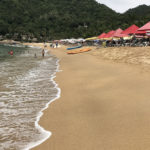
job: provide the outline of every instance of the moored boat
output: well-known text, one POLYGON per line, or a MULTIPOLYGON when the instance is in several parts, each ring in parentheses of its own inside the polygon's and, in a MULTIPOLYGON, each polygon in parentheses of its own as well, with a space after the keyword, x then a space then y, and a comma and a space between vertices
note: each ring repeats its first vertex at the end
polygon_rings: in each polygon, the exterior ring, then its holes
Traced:
POLYGON ((81 45, 77 46, 68 48, 66 49, 69 50, 80 48, 83 46, 81 45))
POLYGON ((91 50, 91 48, 86 48, 77 50, 68 51, 67 54, 75 54, 79 53, 86 52, 91 50))

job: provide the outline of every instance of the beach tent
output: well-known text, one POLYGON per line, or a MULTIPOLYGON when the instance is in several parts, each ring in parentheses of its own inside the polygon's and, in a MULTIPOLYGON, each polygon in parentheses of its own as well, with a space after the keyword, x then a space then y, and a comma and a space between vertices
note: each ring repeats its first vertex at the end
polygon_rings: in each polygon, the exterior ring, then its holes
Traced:
POLYGON ((135 34, 138 35, 146 35, 146 33, 150 31, 150 22, 147 23, 143 26, 137 30, 135 34))
POLYGON ((123 30, 119 28, 119 29, 116 30, 112 35, 112 37, 119 37, 121 33, 123 30))
POLYGON ((127 34, 122 34, 118 33, 114 35, 113 38, 118 38, 129 37, 129 35, 127 34))
POLYGON ((108 39, 112 37, 112 36, 115 31, 113 30, 110 31, 102 38, 107 39, 108 39))
POLYGON ((97 37, 90 37, 92 38, 87 38, 84 40, 89 41, 97 40, 99 38, 97 37))
POLYGON ((138 29, 138 31, 145 31, 150 30, 150 22, 146 23, 145 25, 138 29))
POLYGON ((112 36, 115 37, 117 37, 120 33, 121 35, 121 33, 123 30, 119 28, 120 29, 118 29, 114 32, 112 36))
POLYGON ((118 29, 113 33, 112 37, 115 38, 128 37, 130 35, 124 34, 120 34, 124 31, 123 30, 119 28, 120 29, 118 29))
POLYGON ((102 33, 102 34, 98 36, 98 40, 99 39, 105 38, 103 37, 107 34, 106 33, 102 33))
POLYGON ((128 34, 119 34, 116 36, 121 38, 122 36, 122 38, 126 37, 130 37, 129 36, 128 34))
POLYGON ((139 27, 133 24, 134 25, 132 25, 122 32, 121 34, 126 34, 130 35, 135 34, 135 33, 139 28, 139 27))
POLYGON ((137 35, 145 35, 146 33, 146 31, 142 30, 144 31, 140 30, 142 31, 137 30, 135 33, 137 35))

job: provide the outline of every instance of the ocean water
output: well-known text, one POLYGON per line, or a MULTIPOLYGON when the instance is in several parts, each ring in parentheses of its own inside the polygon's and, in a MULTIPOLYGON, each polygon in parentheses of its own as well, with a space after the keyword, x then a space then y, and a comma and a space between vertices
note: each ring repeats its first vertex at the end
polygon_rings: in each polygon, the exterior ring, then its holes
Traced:
POLYGON ((50 137, 51 133, 45 130, 37 124, 39 120, 42 115, 42 111, 47 108, 50 103, 54 100, 60 96, 60 90, 57 85, 53 80, 55 74, 58 70, 58 59, 50 54, 46 52, 45 58, 42 58, 41 49, 37 48, 31 48, 6 46, 0 45, 0 150, 28 150, 33 147, 41 143, 50 137), (13 48, 14 54, 13 57, 7 53, 13 48), (34 57, 36 53, 36 58, 34 57))

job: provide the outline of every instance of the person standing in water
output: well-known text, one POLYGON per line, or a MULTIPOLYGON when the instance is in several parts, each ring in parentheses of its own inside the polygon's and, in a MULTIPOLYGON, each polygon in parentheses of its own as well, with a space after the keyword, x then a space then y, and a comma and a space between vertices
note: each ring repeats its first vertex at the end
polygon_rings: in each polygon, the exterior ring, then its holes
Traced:
POLYGON ((34 55, 34 58, 37 58, 36 52, 34 55))
POLYGON ((13 55, 13 50, 12 50, 8 52, 10 55, 13 55))
POLYGON ((45 54, 45 50, 43 48, 42 52, 42 56, 44 59, 45 54))

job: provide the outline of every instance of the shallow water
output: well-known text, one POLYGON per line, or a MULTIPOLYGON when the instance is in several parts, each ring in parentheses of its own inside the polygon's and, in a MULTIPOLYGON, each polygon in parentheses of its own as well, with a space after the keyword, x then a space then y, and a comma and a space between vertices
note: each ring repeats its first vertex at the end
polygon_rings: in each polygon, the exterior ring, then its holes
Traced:
POLYGON ((33 48, 12 47, 8 46, 0 46, 0 69, 1 67, 0 74, 0 150, 18 150, 27 149, 38 144, 42 141, 46 139, 50 136, 50 132, 44 130, 36 123, 41 115, 41 111, 46 107, 49 102, 58 96, 59 90, 55 84, 52 79, 58 67, 58 59, 50 54, 46 53, 46 57, 42 58, 41 53, 41 49, 33 48), (9 56, 8 52, 11 48, 15 51, 14 56, 9 56), (34 58, 35 52, 37 57, 38 58, 34 58))

